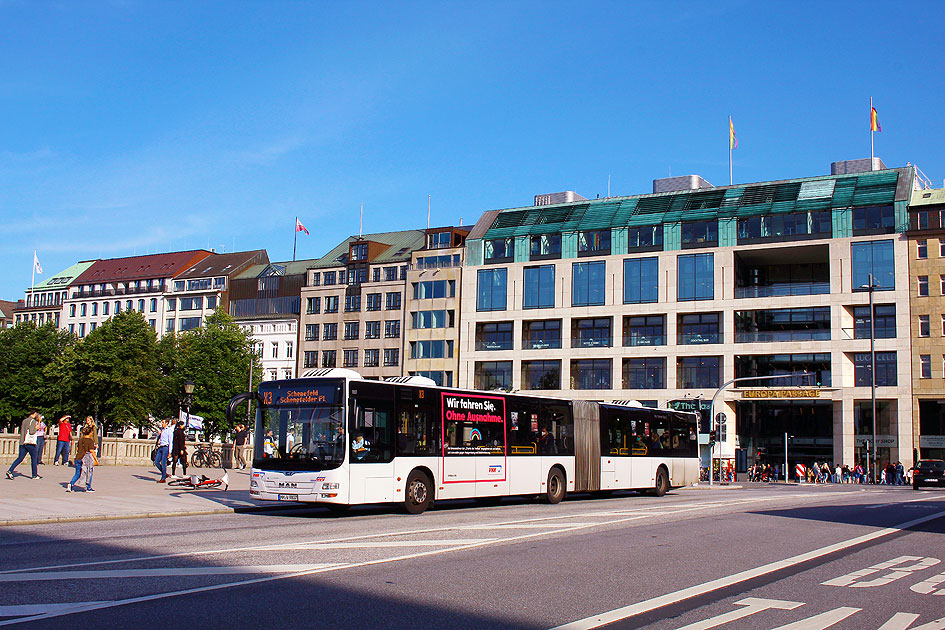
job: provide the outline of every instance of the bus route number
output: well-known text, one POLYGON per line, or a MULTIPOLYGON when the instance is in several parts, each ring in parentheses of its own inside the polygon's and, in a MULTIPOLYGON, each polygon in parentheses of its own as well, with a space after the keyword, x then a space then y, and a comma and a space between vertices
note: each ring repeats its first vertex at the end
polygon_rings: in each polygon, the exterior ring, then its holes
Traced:
POLYGON ((272 392, 264 392, 262 396, 262 400, 263 404, 267 405, 271 405, 272 403, 272 392))

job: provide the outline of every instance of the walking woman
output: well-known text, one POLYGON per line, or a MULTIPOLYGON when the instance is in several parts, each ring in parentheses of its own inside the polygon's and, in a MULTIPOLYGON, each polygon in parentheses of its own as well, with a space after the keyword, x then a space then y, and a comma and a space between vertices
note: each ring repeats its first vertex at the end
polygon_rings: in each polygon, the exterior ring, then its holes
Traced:
POLYGON ((36 425, 36 439, 37 461, 38 465, 44 465, 43 458, 47 431, 47 427, 41 414, 36 425))
POLYGON ((176 469, 178 461, 181 463, 183 475, 186 476, 187 470, 186 434, 184 430, 184 422, 179 420, 173 434, 172 457, 173 461, 172 466, 172 475, 176 475, 176 469))
POLYGON ((77 451, 74 461, 75 469, 75 474, 67 486, 66 491, 71 493, 75 484, 84 474, 86 481, 86 492, 94 492, 91 485, 94 463, 95 465, 95 453, 96 447, 94 439, 94 429, 87 425, 82 428, 80 440, 78 440, 77 451))

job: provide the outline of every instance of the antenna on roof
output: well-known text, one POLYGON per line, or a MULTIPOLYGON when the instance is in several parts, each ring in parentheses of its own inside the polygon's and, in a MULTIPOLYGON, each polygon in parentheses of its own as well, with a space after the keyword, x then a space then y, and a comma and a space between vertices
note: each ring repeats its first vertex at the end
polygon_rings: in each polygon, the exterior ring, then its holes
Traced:
POLYGON ((359 240, 361 240, 363 233, 363 203, 362 201, 360 208, 359 233, 359 240))
POLYGON ((611 195, 611 176, 612 175, 608 174, 607 195, 609 199, 611 195))
POLYGON ((431 228, 430 227, 430 221, 431 203, 431 199, 432 195, 428 194, 428 203, 427 224, 427 229, 431 228))

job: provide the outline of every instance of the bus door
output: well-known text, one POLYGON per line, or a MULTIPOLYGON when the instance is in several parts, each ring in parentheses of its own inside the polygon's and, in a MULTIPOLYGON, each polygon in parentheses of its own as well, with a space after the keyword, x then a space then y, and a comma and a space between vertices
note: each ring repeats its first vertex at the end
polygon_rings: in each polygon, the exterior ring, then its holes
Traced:
POLYGON ((348 442, 350 470, 350 503, 390 502, 394 500, 394 448, 396 425, 394 410, 393 387, 389 385, 359 382, 351 384, 352 392, 348 442))

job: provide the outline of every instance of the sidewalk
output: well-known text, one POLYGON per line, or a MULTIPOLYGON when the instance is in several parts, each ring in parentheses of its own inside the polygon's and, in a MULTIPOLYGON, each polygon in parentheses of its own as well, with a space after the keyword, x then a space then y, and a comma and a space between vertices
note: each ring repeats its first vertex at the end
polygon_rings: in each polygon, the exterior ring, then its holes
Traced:
MULTIPOLYGON (((48 465, 39 466, 39 474, 44 478, 36 480, 29 479, 29 464, 28 459, 17 468, 15 480, 0 478, 0 526, 56 522, 224 513, 287 508, 285 504, 252 500, 249 496, 249 470, 229 470, 229 489, 188 490, 157 483, 159 474, 155 467, 125 466, 99 466, 94 469, 93 484, 95 493, 85 493, 84 488, 68 494, 64 488, 74 473, 74 468, 48 465)), ((212 478, 221 477, 224 471, 220 469, 188 469, 189 473, 204 474, 212 478)))

